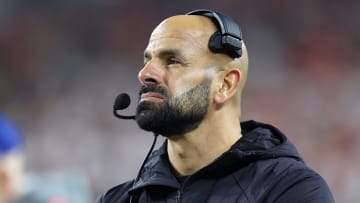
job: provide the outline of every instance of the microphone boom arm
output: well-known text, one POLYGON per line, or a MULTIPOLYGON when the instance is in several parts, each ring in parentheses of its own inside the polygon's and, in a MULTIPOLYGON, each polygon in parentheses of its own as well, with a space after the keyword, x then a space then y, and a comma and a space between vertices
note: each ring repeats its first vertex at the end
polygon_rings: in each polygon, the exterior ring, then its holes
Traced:
POLYGON ((114 116, 121 119, 131 120, 131 119, 135 120, 135 116, 127 116, 121 115, 117 113, 117 109, 114 108, 113 111, 114 116))

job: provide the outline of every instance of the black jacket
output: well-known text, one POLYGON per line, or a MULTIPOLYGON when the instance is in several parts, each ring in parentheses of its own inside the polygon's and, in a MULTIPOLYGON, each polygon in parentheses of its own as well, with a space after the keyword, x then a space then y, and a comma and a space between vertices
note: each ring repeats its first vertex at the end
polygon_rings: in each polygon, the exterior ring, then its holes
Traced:
POLYGON ((138 182, 131 181, 124 183, 111 189, 98 198, 97 203, 117 203, 130 202, 130 196, 140 202, 166 202, 201 203, 205 202, 216 203, 275 203, 325 203, 334 202, 331 192, 322 177, 305 165, 295 148, 279 130, 270 125, 251 121, 241 123, 243 137, 226 152, 213 162, 182 181, 175 177, 169 164, 166 149, 166 143, 158 150, 153 153, 147 162, 138 182))

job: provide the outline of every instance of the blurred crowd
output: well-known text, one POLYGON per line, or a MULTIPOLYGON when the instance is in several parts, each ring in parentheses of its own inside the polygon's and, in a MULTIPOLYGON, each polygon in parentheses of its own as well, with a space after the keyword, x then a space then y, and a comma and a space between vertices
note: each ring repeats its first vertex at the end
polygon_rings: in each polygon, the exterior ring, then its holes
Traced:
MULTIPOLYGON (((244 92, 242 120, 254 119, 274 124, 285 132, 296 145, 308 164, 321 173, 328 182, 338 202, 350 203, 357 202, 360 197, 358 189, 360 182, 360 134, 360 93, 359 89, 360 69, 360 19, 357 15, 360 8, 360 0, 318 0, 292 1, 272 0, 259 2, 247 0, 233 1, 208 1, 120 0, 60 1, 32 0, 1 0, 0 5, 0 112, 6 113, 19 126, 25 137, 26 170, 39 175, 54 173, 81 174, 86 180, 92 199, 105 189, 135 176, 152 140, 151 133, 140 131, 134 122, 117 120, 112 115, 112 103, 117 94, 127 91, 136 102, 138 88, 137 73, 142 66, 143 52, 152 29, 164 18, 176 14, 182 14, 198 8, 208 8, 224 12, 235 18, 242 27, 245 41, 249 51, 250 63, 248 83, 244 92)), ((135 102, 123 114, 134 114, 135 102)))

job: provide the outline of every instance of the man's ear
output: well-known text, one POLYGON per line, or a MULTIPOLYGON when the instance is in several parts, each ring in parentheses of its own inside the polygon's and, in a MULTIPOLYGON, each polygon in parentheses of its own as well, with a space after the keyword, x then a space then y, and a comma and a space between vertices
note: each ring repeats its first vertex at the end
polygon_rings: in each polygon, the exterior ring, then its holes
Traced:
POLYGON ((218 88, 215 95, 215 103, 219 105, 223 104, 235 95, 238 89, 240 83, 241 77, 241 71, 237 68, 230 68, 226 70, 221 74, 220 75, 218 88))

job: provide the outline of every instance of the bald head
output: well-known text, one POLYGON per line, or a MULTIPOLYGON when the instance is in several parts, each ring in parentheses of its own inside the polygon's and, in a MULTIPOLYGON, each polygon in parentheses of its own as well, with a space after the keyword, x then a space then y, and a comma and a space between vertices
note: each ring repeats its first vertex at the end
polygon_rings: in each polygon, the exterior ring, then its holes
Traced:
POLYGON ((150 41, 160 39, 158 38, 170 37, 177 38, 184 37, 188 40, 194 45, 200 48, 204 49, 208 49, 208 42, 212 34, 217 30, 216 26, 212 23, 210 19, 202 16, 184 15, 180 15, 176 16, 173 16, 162 21, 154 30, 151 35, 150 41))
POLYGON ((190 29, 190 31, 195 32, 198 30, 201 30, 201 32, 206 32, 206 31, 210 34, 217 30, 216 26, 213 24, 209 18, 203 16, 193 15, 175 15, 177 16, 172 16, 164 20, 156 27, 154 31, 161 27, 165 25, 173 28, 177 28, 183 30, 190 29))
MULTIPOLYGON (((172 31, 186 35, 191 36, 197 39, 194 41, 194 45, 199 45, 200 43, 202 47, 210 48, 213 53, 222 53, 232 58, 237 58, 241 55, 242 39, 242 35, 239 27, 235 21, 228 17, 226 19, 223 15, 223 19, 219 20, 214 17, 204 16, 200 14, 193 14, 189 15, 179 15, 170 17, 166 19, 157 26, 153 33, 154 39, 157 33, 163 33, 164 28, 168 31, 172 31)), ((223 14, 217 13, 219 15, 223 14)))

